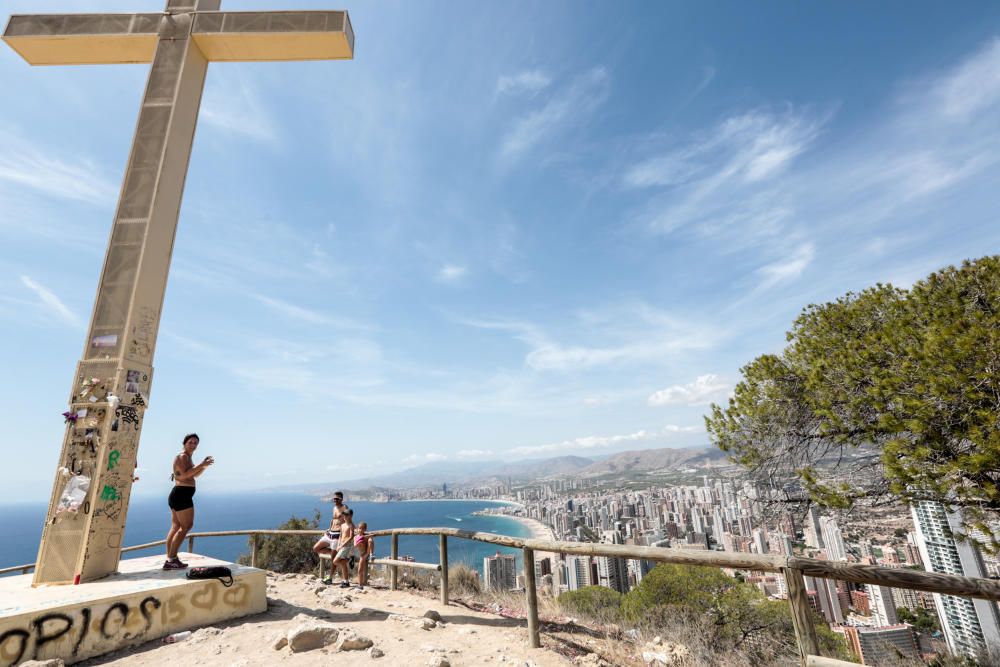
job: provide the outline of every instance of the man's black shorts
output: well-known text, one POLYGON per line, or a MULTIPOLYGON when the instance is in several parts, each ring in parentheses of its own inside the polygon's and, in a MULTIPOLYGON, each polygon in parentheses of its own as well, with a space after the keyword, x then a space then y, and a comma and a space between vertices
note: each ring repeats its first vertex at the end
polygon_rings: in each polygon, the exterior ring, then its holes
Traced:
POLYGON ((195 487, 179 486, 175 486, 170 493, 168 499, 168 506, 175 511, 182 511, 193 507, 193 497, 195 493, 195 487))

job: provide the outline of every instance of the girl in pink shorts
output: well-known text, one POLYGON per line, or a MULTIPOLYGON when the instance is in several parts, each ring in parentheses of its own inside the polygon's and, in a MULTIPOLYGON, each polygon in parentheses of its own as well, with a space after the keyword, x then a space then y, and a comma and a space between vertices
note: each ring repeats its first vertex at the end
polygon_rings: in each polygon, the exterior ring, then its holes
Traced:
POLYGON ((359 588, 363 590, 368 581, 368 562, 369 558, 374 552, 374 537, 367 534, 367 522, 362 522, 357 526, 354 538, 354 546, 358 553, 359 564, 358 573, 358 582, 359 588))

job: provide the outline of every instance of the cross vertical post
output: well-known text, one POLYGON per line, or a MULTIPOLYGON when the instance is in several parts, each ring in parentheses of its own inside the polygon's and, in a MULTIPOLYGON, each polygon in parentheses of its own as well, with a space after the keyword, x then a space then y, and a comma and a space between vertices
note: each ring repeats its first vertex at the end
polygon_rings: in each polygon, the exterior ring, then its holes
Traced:
POLYGON ((214 61, 352 59, 354 36, 346 11, 270 12, 218 12, 220 0, 168 0, 163 14, 84 14, 11 16, 2 39, 32 65, 151 63, 82 356, 72 382, 66 430, 39 549, 33 584, 89 582, 117 571, 141 430, 154 374, 152 364, 182 196, 208 63, 214 61))

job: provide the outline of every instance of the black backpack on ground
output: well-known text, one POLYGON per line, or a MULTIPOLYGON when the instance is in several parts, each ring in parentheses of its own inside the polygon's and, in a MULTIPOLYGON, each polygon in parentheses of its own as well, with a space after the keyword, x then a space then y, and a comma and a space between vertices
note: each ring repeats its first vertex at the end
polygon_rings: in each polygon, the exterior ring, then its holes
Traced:
POLYGON ((234 581, 230 567, 220 566, 204 566, 202 567, 192 567, 187 571, 186 576, 188 580, 213 579, 218 579, 224 586, 229 587, 233 585, 234 581))

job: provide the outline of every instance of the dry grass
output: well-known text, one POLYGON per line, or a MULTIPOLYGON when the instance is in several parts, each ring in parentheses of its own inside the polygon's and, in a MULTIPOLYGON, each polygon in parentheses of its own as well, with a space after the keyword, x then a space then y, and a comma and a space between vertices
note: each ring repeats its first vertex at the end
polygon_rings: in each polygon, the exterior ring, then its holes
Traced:
MULTIPOLYGON (((645 643, 656 638, 687 647, 691 657, 677 667, 761 667, 765 665, 798 665, 797 656, 775 656, 769 661, 732 651, 721 651, 705 639, 715 635, 714 628, 702 627, 689 619, 666 625, 630 627, 626 632, 620 627, 617 616, 582 618, 564 610, 548 590, 539 587, 538 604, 544 645, 569 657, 595 653, 612 665, 641 667, 645 664, 642 658, 645 643)), ((527 618, 526 596, 523 591, 498 591, 481 588, 477 573, 466 565, 449 567, 449 591, 454 602, 509 618, 527 618)), ((439 589, 439 574, 422 570, 401 570, 399 576, 400 587, 429 596, 435 596, 439 589)), ((387 584, 389 577, 385 574, 382 581, 387 584)))
MULTIPOLYGON (((656 650, 646 644, 658 638, 667 643, 684 645, 690 655, 676 667, 793 667, 800 664, 798 656, 778 644, 768 645, 766 636, 757 642, 752 652, 728 649, 713 640, 718 631, 708 620, 695 618, 659 619, 655 622, 631 624, 623 630, 619 616, 611 612, 587 618, 563 608, 549 590, 539 587, 538 601, 544 646, 570 657, 594 653, 611 665, 627 667, 644 667, 643 650, 656 650)), ((449 591, 454 602, 510 618, 527 618, 526 596, 523 591, 500 591, 484 589, 475 570, 464 564, 449 566, 449 591)), ((439 592, 440 573, 400 568, 399 574, 400 587, 428 597, 435 597, 439 592)), ((883 667, 922 667, 926 663, 904 659, 887 664, 883 667)), ((382 585, 388 585, 388 572, 375 567, 371 578, 382 585)))

